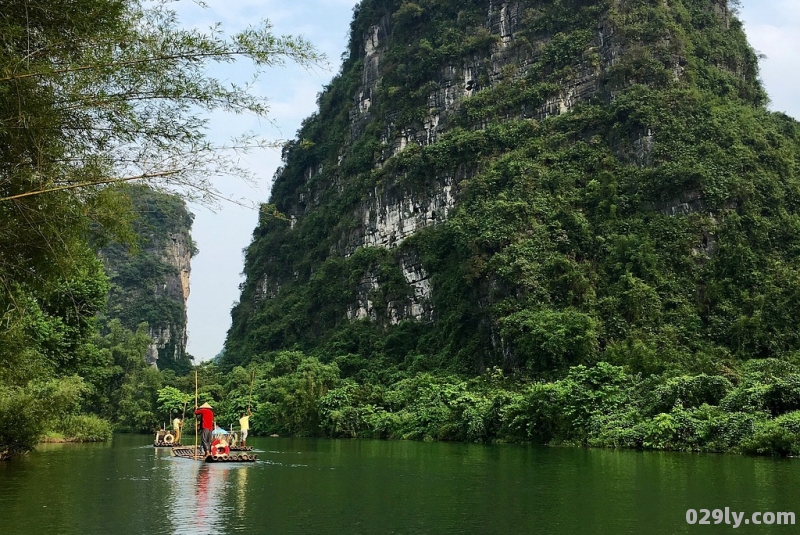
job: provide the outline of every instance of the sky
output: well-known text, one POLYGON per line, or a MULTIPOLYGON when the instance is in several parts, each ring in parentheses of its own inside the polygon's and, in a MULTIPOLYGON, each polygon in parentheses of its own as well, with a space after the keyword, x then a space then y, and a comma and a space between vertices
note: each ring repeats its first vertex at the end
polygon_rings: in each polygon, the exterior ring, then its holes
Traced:
MULTIPOLYGON (((309 70, 293 65, 270 69, 253 89, 268 98, 270 103, 269 121, 243 116, 211 115, 209 138, 223 142, 244 131, 252 131, 270 140, 290 140, 294 137, 302 121, 316 110, 317 95, 339 70, 343 53, 349 38, 349 26, 356 0, 205 0, 206 9, 201 9, 192 0, 182 0, 172 5, 184 25, 205 29, 218 21, 229 33, 268 18, 276 35, 303 36, 328 57, 330 65, 309 70)), ((221 351, 231 322, 230 310, 240 296, 239 285, 245 280, 241 274, 244 262, 243 251, 249 244, 258 219, 256 211, 229 203, 224 203, 213 211, 204 206, 190 205, 189 209, 195 214, 192 235, 200 253, 192 260, 191 285, 188 303, 188 352, 198 361, 210 360, 221 351)), ((254 188, 240 180, 227 178, 216 181, 215 185, 227 197, 247 199, 256 203, 268 201, 274 173, 281 163, 280 149, 248 154, 244 162, 257 178, 254 188)), ((211 73, 225 81, 241 81, 250 78, 246 67, 225 67, 211 73)))
MULTIPOLYGON (((222 142, 244 131, 252 131, 272 140, 293 139, 303 119, 315 112, 317 95, 338 71, 348 39, 349 27, 356 0, 205 0, 205 10, 192 0, 179 0, 173 4, 183 25, 206 29, 217 21, 229 32, 239 30, 262 19, 270 19, 275 34, 302 35, 328 56, 330 67, 309 70, 291 65, 270 69, 253 89, 269 99, 271 103, 269 120, 219 114, 211 116, 209 138, 222 142)), ((257 223, 257 211, 225 202, 213 211, 204 206, 189 205, 195 216, 192 234, 200 252, 192 261, 191 291, 188 303, 188 351, 198 361, 208 361, 221 351, 230 322, 230 310, 239 297, 239 284, 243 282, 244 249, 248 246, 257 223)), ((761 76, 771 100, 770 109, 784 112, 800 120, 800 0, 742 0, 738 9, 751 45, 765 58, 761 60, 761 76)), ((234 198, 245 198, 255 203, 268 201, 274 173, 281 163, 279 150, 267 150, 248 155, 243 162, 256 176, 255 184, 249 185, 240 180, 227 178, 218 180, 215 185, 224 194, 234 198)), ((246 66, 224 67, 211 73, 224 81, 242 81, 248 78, 246 66)))

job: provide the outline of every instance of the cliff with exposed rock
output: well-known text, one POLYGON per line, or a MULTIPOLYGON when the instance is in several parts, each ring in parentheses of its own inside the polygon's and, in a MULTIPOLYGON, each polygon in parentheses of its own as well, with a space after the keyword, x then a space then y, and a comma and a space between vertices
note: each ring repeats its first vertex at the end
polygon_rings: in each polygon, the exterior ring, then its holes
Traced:
POLYGON ((223 363, 231 366, 280 349, 299 348, 327 357, 351 354, 409 369, 445 368, 473 373, 492 366, 541 376, 602 358, 647 373, 682 367, 719 370, 729 359, 786 355, 800 349, 792 318, 800 313, 800 281, 793 275, 800 266, 796 121, 766 110, 754 52, 727 0, 520 0, 516 1, 364 0, 355 10, 348 53, 341 72, 319 96, 319 111, 304 122, 295 140, 286 145, 269 204, 264 204, 246 258, 241 300, 234 310, 223 363))
POLYGON ((148 363, 161 369, 187 370, 191 363, 191 357, 186 354, 187 334, 186 307, 190 289, 191 260, 197 251, 190 235, 193 216, 179 197, 157 192, 147 187, 138 186, 127 189, 137 216, 134 227, 139 240, 138 249, 129 250, 117 245, 105 248, 101 253, 111 284, 106 319, 120 319, 124 326, 135 331, 139 323, 146 322, 152 342, 147 351, 146 359, 148 363))

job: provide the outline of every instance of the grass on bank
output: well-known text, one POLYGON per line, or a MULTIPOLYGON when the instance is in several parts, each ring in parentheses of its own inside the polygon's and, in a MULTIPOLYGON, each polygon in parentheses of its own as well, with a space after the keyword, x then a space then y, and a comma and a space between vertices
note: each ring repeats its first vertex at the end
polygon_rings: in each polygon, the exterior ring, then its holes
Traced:
POLYGON ((112 435, 112 426, 108 421, 93 415, 75 415, 67 418, 59 422, 55 429, 50 430, 42 437, 41 442, 47 443, 82 442, 104 442, 110 440, 112 435))

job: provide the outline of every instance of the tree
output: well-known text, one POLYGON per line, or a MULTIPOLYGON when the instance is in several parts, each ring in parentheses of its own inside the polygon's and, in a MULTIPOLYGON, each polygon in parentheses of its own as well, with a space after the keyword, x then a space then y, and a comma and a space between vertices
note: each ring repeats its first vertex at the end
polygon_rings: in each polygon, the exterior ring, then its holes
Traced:
MULTIPOLYGON (((266 142, 244 134, 225 146, 215 146, 206 139, 204 114, 216 110, 264 116, 269 112, 265 99, 250 94, 248 85, 226 85, 209 74, 210 64, 245 59, 252 64, 255 78, 266 68, 292 60, 308 66, 324 60, 303 38, 274 36, 268 21, 228 36, 218 24, 207 31, 182 28, 167 0, 2 0, 0 7, 0 323, 0 367, 11 371, 0 373, 0 385, 25 389, 69 372, 57 363, 70 362, 69 370, 85 368, 71 357, 101 354, 80 349, 93 338, 92 319, 98 311, 95 289, 107 283, 98 267, 96 249, 111 240, 130 244, 133 240, 131 203, 114 185, 136 180, 209 202, 219 197, 209 179, 216 175, 248 177, 236 160, 236 152, 261 147, 266 142)), ((146 369, 140 373, 150 389, 160 387, 146 369)), ((142 412, 130 407, 129 414, 142 412)))
POLYGON ((14 0, 4 3, 0 31, 0 254, 22 242, 30 244, 11 266, 20 268, 9 274, 14 280, 45 257, 61 257, 71 242, 61 238, 83 227, 75 220, 87 215, 105 229, 117 227, 123 210, 112 204, 122 202, 100 186, 134 179, 210 201, 218 197, 209 177, 223 175, 248 176, 237 163, 236 151, 262 146, 264 141, 245 135, 220 148, 206 140, 204 113, 217 110, 266 116, 268 109, 265 99, 249 93, 250 86, 226 85, 208 74, 210 64, 245 58, 251 62, 256 76, 267 67, 283 64, 288 59, 310 66, 324 60, 303 38, 275 37, 268 21, 227 37, 218 24, 206 32, 181 28, 174 12, 166 7, 167 2, 146 3, 135 0, 14 0))
POLYGON ((172 386, 166 386, 158 391, 158 398, 159 408, 166 413, 176 413, 180 414, 185 410, 192 398, 191 394, 187 394, 172 386))

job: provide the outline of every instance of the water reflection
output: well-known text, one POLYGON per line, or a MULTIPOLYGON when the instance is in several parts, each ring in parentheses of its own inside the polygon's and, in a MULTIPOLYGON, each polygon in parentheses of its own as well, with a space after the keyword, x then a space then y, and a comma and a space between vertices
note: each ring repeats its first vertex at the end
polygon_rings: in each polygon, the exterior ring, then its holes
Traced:
MULTIPOLYGON (((207 464, 173 457, 167 449, 150 450, 152 437, 116 436, 112 446, 81 445, 54 448, 46 447, 19 461, 0 466, 0 521, 4 534, 37 535, 44 533, 187 535, 273 532, 290 534, 365 533, 552 533, 557 535, 692 534, 698 530, 685 522, 686 508, 729 508, 739 511, 800 511, 800 460, 780 460, 743 457, 516 446, 364 441, 333 441, 302 439, 253 439, 262 450, 258 464, 207 464)), ((735 533, 790 533, 792 527, 740 526, 735 533)), ((731 526, 709 526, 704 531, 711 533, 730 533, 731 526)))
POLYGON ((197 495, 196 503, 197 507, 197 512, 194 516, 193 528, 195 533, 209 533, 220 532, 224 524, 220 515, 222 509, 220 501, 220 492, 224 487, 224 483, 227 478, 227 471, 216 471, 212 475, 212 466, 202 463, 194 463, 199 465, 196 481, 197 495))
POLYGON ((246 506, 247 478, 249 470, 245 467, 243 467, 235 471, 236 485, 236 503, 235 514, 237 525, 241 526, 245 522, 246 514, 246 506))
POLYGON ((228 477, 228 471, 215 466, 189 460, 172 458, 170 464, 170 472, 172 483, 172 498, 169 502, 168 516, 175 534, 201 534, 224 533, 225 519, 224 491, 228 477))

